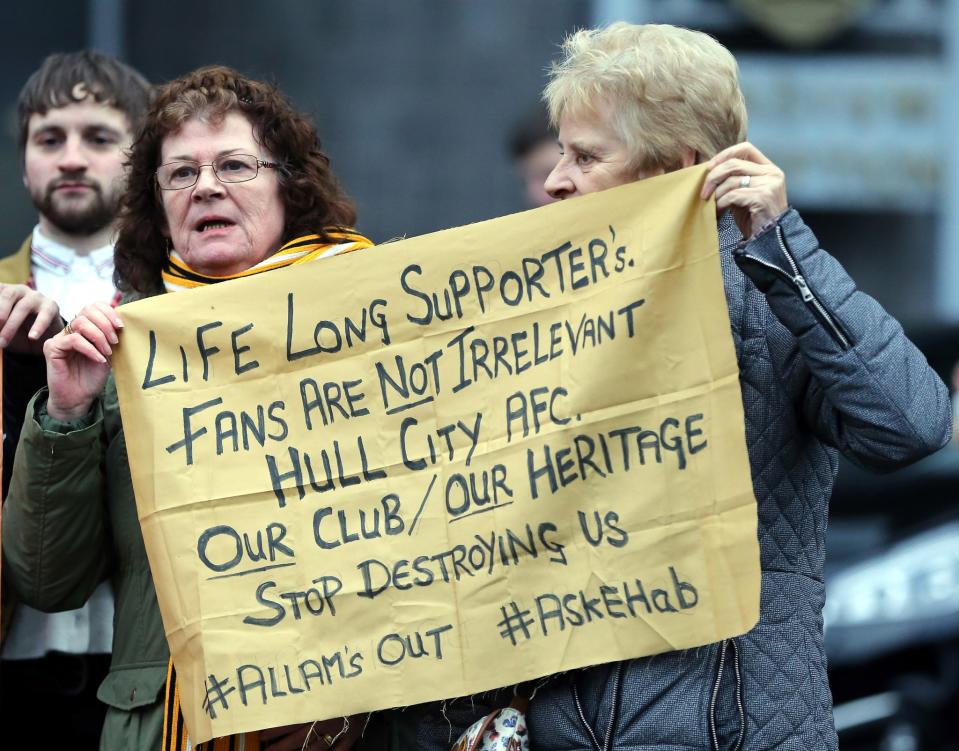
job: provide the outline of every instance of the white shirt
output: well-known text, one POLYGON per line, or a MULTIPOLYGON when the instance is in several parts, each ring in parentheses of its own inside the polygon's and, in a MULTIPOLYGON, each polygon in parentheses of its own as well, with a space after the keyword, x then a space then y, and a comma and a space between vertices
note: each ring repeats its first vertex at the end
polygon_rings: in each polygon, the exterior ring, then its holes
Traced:
MULTIPOLYGON (((17 605, 2 653, 3 659, 37 659, 52 651, 80 654, 89 653, 109 653, 112 648, 114 600, 110 583, 106 581, 99 585, 85 605, 78 610, 49 614, 43 613, 21 604, 17 605)), ((107 245, 81 257, 72 250, 44 236, 36 226, 32 239, 31 267, 36 290, 58 302, 62 318, 69 320, 86 304, 100 300, 111 303, 116 295, 112 281, 113 267, 113 245, 107 245)))
POLYGON ((31 267, 36 289, 59 304, 61 316, 68 321, 72 318, 88 303, 100 301, 113 302, 116 293, 112 279, 114 267, 113 258, 114 249, 112 243, 96 249, 84 256, 77 255, 72 249, 44 236, 38 226, 33 230, 31 253, 31 267))

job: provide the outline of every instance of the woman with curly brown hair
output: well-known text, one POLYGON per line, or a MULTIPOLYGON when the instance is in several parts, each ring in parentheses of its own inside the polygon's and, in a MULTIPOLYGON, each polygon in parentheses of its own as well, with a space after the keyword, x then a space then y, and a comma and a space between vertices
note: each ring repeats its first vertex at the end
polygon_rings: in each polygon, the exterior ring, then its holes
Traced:
MULTIPOLYGON (((176 708, 173 672, 136 511, 125 442, 109 360, 123 326, 120 313, 102 303, 87 306, 44 347, 49 387, 38 393, 29 406, 7 502, 4 530, 5 577, 24 602, 47 612, 78 607, 104 578, 110 577, 117 597, 112 668, 97 695, 109 705, 100 748, 147 749, 182 748, 188 743, 176 708)), ((117 285, 131 298, 183 291, 370 246, 370 242, 350 229, 356 212, 331 170, 311 122, 293 108, 275 87, 248 79, 226 67, 205 67, 172 82, 160 89, 132 148, 128 186, 116 248, 117 285)), ((229 748, 349 748, 364 723, 343 718, 311 727, 277 729, 230 742, 229 748)))

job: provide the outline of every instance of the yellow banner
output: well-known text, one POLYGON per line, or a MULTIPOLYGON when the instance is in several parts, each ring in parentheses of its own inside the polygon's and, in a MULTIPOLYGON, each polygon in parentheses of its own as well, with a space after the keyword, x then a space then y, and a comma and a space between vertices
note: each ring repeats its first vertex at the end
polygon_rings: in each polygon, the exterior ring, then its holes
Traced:
POLYGON ((701 645, 746 632, 758 619, 759 573, 756 512, 747 458, 738 372, 721 278, 714 206, 697 198, 704 171, 699 167, 572 201, 185 293, 163 295, 122 307, 125 328, 114 364, 139 515, 179 680, 184 711, 193 740, 468 694, 583 666, 701 645))

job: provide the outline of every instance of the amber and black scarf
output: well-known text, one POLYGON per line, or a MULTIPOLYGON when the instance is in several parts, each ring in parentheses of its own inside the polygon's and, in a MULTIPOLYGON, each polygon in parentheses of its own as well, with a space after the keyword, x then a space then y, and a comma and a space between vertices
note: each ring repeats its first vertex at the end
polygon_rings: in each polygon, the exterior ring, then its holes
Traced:
POLYGON ((181 291, 254 275, 278 268, 342 254, 372 246, 368 239, 350 229, 337 227, 326 229, 322 236, 314 234, 299 237, 285 244, 274 253, 252 267, 236 274, 220 277, 206 276, 190 268, 184 260, 174 250, 170 252, 162 272, 162 279, 167 292, 181 291))

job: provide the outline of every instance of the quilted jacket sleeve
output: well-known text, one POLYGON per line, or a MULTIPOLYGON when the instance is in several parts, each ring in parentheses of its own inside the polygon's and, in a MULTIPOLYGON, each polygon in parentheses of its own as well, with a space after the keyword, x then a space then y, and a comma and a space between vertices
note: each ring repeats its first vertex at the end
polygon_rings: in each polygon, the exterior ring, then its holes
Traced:
POLYGON ((79 424, 59 423, 48 416, 42 408, 46 398, 45 388, 30 401, 16 456, 9 493, 3 508, 3 576, 22 602, 42 611, 53 612, 81 607, 99 583, 107 576, 109 567, 108 522, 103 496, 104 486, 101 460, 103 451, 103 422, 98 401, 93 414, 79 424))
POLYGON ((951 435, 951 407, 946 387, 904 333, 900 324, 873 299, 859 290, 837 260, 819 247, 818 241, 795 210, 789 210, 773 228, 734 251, 735 261, 765 296, 772 313, 793 336, 798 353, 777 365, 800 401, 797 407, 815 435, 863 467, 886 472, 908 464, 941 448, 951 435))

